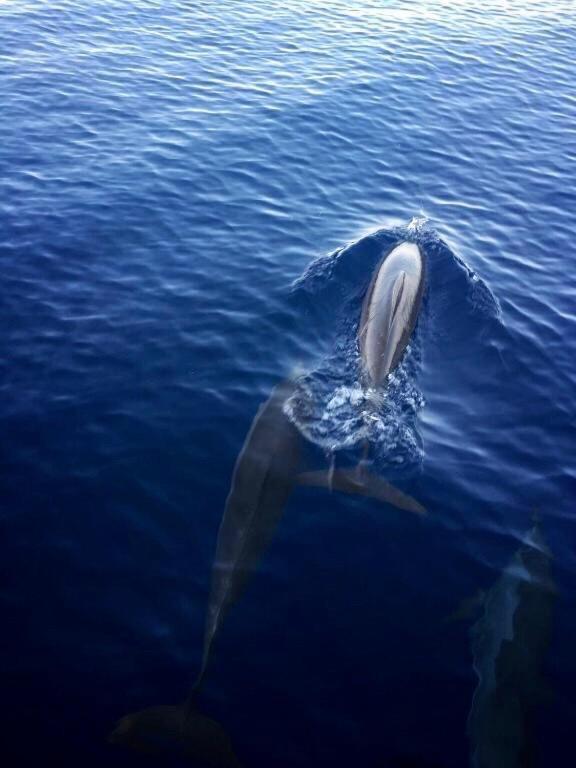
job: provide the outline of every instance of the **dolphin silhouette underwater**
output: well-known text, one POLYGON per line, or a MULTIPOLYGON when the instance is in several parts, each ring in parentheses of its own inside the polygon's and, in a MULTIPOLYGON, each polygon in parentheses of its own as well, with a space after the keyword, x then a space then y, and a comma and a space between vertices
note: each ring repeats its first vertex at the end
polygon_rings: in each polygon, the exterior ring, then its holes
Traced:
MULTIPOLYGON (((358 343, 361 361, 362 377, 366 386, 374 388, 384 387, 387 377, 400 363, 416 326, 422 303, 425 283, 425 264, 423 252, 417 244, 410 242, 402 242, 391 249, 383 256, 374 272, 363 301, 358 332, 358 343)), ((305 472, 300 477, 300 483, 348 493, 370 496, 404 510, 422 514, 427 511, 418 501, 386 481, 366 470, 366 462, 369 446, 366 442, 363 458, 355 468, 331 468, 327 471, 305 472)))
POLYGON ((197 709, 196 698, 208 665, 214 641, 230 608, 238 600, 258 562, 270 541, 298 477, 301 453, 301 434, 284 412, 284 404, 294 391, 294 384, 287 379, 275 387, 267 401, 259 407, 235 464, 231 484, 218 534, 213 565, 200 670, 187 700, 180 705, 152 707, 127 715, 121 719, 108 739, 113 743, 121 743, 143 751, 178 751, 182 756, 208 768, 233 768, 239 765, 228 737, 221 725, 205 716, 197 709))
POLYGON ((535 765, 535 753, 531 728, 531 719, 535 708, 542 699, 541 667, 549 639, 553 607, 556 596, 556 588, 550 574, 551 554, 536 522, 500 577, 483 598, 483 612, 471 630, 473 663, 478 680, 467 724, 467 730, 471 746, 471 768, 525 768, 535 765))
MULTIPOLYGON (((363 470, 332 469, 328 472, 300 472, 302 436, 284 411, 284 405, 296 390, 292 380, 285 380, 275 387, 267 401, 259 408, 237 459, 218 535, 213 566, 200 670, 188 698, 181 705, 152 707, 124 716, 108 739, 146 751, 180 750, 181 755, 209 768, 232 768, 239 765, 224 729, 197 710, 196 698, 208 666, 214 641, 229 610, 238 599, 271 539, 295 484, 323 486, 346 492, 369 496, 409 511, 421 513, 426 511, 416 500, 382 479, 363 470)), ((420 248, 404 242, 385 256, 374 274, 364 301, 359 339, 364 367, 374 386, 381 385, 387 375, 400 360, 416 323, 423 287, 423 269, 420 248)))

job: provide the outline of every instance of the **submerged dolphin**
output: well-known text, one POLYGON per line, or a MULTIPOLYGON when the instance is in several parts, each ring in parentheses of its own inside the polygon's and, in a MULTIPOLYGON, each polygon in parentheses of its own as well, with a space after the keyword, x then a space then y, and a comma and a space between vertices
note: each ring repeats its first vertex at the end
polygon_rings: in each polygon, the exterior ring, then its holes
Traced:
POLYGON ((292 381, 284 381, 276 387, 269 398, 259 409, 236 462, 231 485, 218 535, 205 633, 202 663, 196 686, 200 683, 207 666, 213 641, 229 609, 240 595, 251 573, 268 545, 290 495, 298 479, 301 449, 301 434, 284 413, 284 403, 295 392, 292 381))
MULTIPOLYGON (((383 257, 373 275, 363 302, 358 337, 363 373, 368 385, 374 387, 382 386, 387 376, 399 364, 416 324, 421 305, 424 288, 425 272, 424 258, 419 246, 413 243, 403 242, 395 247, 383 257)), ((304 473, 301 477, 302 483, 360 495, 371 496, 401 509, 423 514, 426 509, 415 499, 381 478, 368 473, 363 460, 356 468, 304 473)), ((370 448, 366 445, 364 451, 364 460, 370 448)))
POLYGON ((236 462, 231 485, 217 539, 205 629, 203 652, 200 670, 190 696, 182 705, 153 707, 128 715, 121 719, 109 740, 145 750, 175 748, 183 755, 204 765, 216 768, 232 768, 238 764, 223 728, 200 713, 195 706, 195 695, 200 686, 207 668, 214 640, 229 610, 241 594, 258 561, 267 547, 298 477, 301 447, 301 434, 284 413, 284 404, 295 390, 292 381, 284 381, 275 388, 269 398, 258 410, 236 462))
POLYGON ((475 768, 526 768, 534 765, 534 753, 530 731, 531 715, 542 696, 541 667, 549 639, 552 611, 556 591, 549 570, 551 555, 542 537, 539 527, 536 523, 501 576, 485 596, 483 614, 472 629, 474 667, 478 680, 468 721, 468 733, 471 743, 471 765, 475 768))
POLYGON ((416 243, 404 242, 391 250, 382 260, 374 273, 363 303, 358 337, 363 369, 369 384, 374 387, 381 386, 387 377, 400 361, 416 324, 422 301, 424 287, 425 269, 423 254, 416 243))

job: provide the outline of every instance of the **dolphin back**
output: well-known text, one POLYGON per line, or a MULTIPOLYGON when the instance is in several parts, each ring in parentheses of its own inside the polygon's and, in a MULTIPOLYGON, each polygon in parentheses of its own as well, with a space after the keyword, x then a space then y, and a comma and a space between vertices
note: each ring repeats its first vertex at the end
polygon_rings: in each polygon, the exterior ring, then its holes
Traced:
POLYGON ((423 253, 417 244, 405 242, 397 246, 384 257, 375 272, 364 299, 359 329, 359 344, 364 372, 371 386, 381 386, 387 375, 399 364, 416 324, 422 301, 425 274, 423 253))

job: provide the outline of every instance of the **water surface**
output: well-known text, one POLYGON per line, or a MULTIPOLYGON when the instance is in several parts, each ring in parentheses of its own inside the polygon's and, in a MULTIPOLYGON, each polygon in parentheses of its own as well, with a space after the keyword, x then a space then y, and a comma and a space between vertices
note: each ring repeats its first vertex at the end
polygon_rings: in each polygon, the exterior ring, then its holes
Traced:
POLYGON ((494 583, 525 535, 538 508, 559 595, 545 668, 552 693, 537 722, 540 765, 565 765, 572 748, 575 624, 574 467, 576 125, 574 8, 572 2, 434 2, 310 0, 223 2, 65 0, 57 4, 16 0, 0 5, 0 244, 3 300, 2 376, 3 714, 12 766, 56 759, 63 764, 137 766, 147 761, 105 743, 114 721, 129 710, 181 701, 198 666, 214 544, 235 460, 258 406, 282 377, 296 376, 313 404, 291 401, 291 412, 318 463, 335 451, 339 462, 352 462, 366 434, 373 439, 376 467, 427 505, 426 521, 371 501, 303 488, 294 493, 270 550, 219 640, 203 694, 206 710, 224 722, 246 766, 463 766, 469 759, 466 723, 475 685, 468 625, 443 622, 464 598, 494 583), (383 249, 405 238, 417 241, 427 255, 429 278, 423 312, 410 349, 371 421, 360 417, 372 395, 360 387, 355 337, 362 297, 383 249))

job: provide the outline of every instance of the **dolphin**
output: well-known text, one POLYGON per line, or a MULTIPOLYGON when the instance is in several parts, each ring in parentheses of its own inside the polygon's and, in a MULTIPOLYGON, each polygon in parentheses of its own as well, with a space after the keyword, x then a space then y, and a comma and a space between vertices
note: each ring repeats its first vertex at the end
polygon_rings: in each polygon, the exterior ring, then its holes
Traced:
POLYGON ((292 491, 298 480, 301 455, 301 434, 284 412, 284 404, 296 389, 291 381, 284 381, 275 388, 269 398, 258 410, 235 465, 231 486, 218 534, 205 632, 202 662, 196 686, 200 684, 207 667, 213 642, 230 608, 241 594, 251 574, 270 541, 292 491))
POLYGON ((301 451, 301 434, 284 412, 284 404, 294 391, 294 384, 288 379, 276 386, 267 401, 260 406, 236 461, 231 484, 217 538, 215 558, 213 564, 200 670, 187 700, 181 705, 152 707, 127 715, 120 720, 109 739, 113 743, 121 743, 141 750, 176 749, 181 755, 210 768, 235 768, 239 765, 223 727, 197 710, 195 700, 208 666, 214 641, 229 610, 239 598, 259 560, 268 546, 294 486, 298 481, 301 451))
MULTIPOLYGON (((364 298, 359 325, 358 338, 363 375, 368 387, 382 387, 387 377, 400 362, 416 325, 422 301, 425 281, 425 265, 423 253, 416 243, 402 242, 384 255, 374 273, 364 298)), ((369 496, 385 502, 403 510, 424 514, 426 510, 418 501, 383 479, 369 473, 365 466, 370 447, 365 443, 363 459, 356 468, 345 468, 303 473, 300 479, 302 484, 324 487, 346 493, 369 496)))
POLYGON ((425 277, 425 265, 422 251, 416 243, 404 242, 395 247, 384 256, 374 273, 363 302, 359 328, 358 339, 363 371, 368 384, 373 387, 381 386, 400 361, 416 325, 422 301, 425 277))
POLYGON ((535 764, 534 750, 530 731, 532 713, 542 697, 541 665, 549 640, 550 628, 556 589, 550 574, 551 553, 544 541, 538 524, 536 522, 502 574, 485 596, 483 613, 472 628, 473 665, 478 679, 467 724, 467 729, 471 744, 471 767, 476 768, 526 768, 535 764))
MULTIPOLYGON (((301 433, 285 414, 284 405, 295 391, 294 382, 287 380, 278 385, 257 412, 236 462, 216 545, 200 669, 189 696, 182 705, 152 707, 121 718, 109 741, 148 750, 162 748, 171 744, 185 756, 214 768, 235 768, 238 764, 223 728, 199 712, 194 703, 209 663, 213 644, 230 609, 240 596, 250 576, 269 543, 295 484, 313 485, 372 497, 406 510, 422 514, 425 510, 417 501, 381 478, 368 474, 362 463, 355 469, 337 469, 300 473, 301 433)), ((403 242, 384 257, 372 279, 363 305, 359 337, 363 365, 372 386, 379 386, 401 358, 415 325, 422 297, 424 272, 422 255, 417 245, 403 242)))

